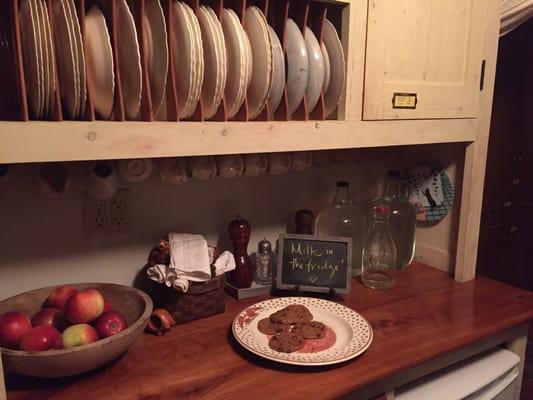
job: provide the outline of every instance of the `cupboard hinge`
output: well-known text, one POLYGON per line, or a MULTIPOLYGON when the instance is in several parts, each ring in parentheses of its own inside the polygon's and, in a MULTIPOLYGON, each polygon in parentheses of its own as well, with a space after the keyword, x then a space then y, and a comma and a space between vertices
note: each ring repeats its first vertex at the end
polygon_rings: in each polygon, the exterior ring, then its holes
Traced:
POLYGON ((486 60, 482 60, 481 66, 480 79, 480 91, 482 91, 484 87, 485 70, 486 64, 486 60))

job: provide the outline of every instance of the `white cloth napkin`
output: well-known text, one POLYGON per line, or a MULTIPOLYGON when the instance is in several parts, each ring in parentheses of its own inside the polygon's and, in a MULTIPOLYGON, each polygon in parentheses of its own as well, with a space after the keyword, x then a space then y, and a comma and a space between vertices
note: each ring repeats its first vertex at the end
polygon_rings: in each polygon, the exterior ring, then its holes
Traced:
POLYGON ((168 267, 166 265, 162 264, 157 264, 147 269, 147 276, 152 280, 158 283, 162 283, 165 282, 166 278, 168 272, 167 271, 168 267))
POLYGON ((167 266, 163 264, 157 264, 147 269, 147 276, 152 280, 160 284, 164 284, 168 287, 172 287, 177 290, 184 292, 187 292, 189 287, 190 282, 186 279, 179 277, 177 271, 173 267, 167 266))
POLYGON ((201 235, 187 234, 169 233, 170 255, 170 266, 175 270, 176 274, 179 278, 195 282, 203 282, 211 279, 211 274, 207 242, 201 235))
POLYGON ((218 276, 235 269, 236 266, 235 259, 232 253, 228 251, 224 251, 217 259, 214 263, 216 274, 218 276))

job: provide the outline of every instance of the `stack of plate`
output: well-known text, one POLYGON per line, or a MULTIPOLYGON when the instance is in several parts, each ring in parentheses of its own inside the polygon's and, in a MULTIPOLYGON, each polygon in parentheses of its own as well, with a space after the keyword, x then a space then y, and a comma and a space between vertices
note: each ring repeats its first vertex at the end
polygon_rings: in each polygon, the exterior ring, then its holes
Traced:
POLYGON ((76 8, 73 0, 58 0, 53 3, 52 13, 54 24, 54 33, 56 56, 56 63, 58 71, 61 93, 61 102, 67 118, 74 119, 82 117, 85 111, 87 93, 86 88, 85 62, 81 32, 76 8))
POLYGON ((125 114, 128 119, 139 119, 142 88, 142 81, 141 62, 137 31, 134 19, 126 0, 118 0, 116 3, 116 10, 118 34, 119 39, 118 52, 119 65, 120 77, 123 96, 125 114))
POLYGON ((338 106, 345 84, 345 61, 343 48, 335 27, 330 21, 326 19, 323 32, 323 43, 325 46, 324 59, 329 58, 329 63, 326 62, 324 88, 324 93, 325 113, 326 117, 332 114, 338 106), (326 78, 328 78, 326 86, 326 78))
POLYGON ((272 45, 268 25, 265 17, 261 10, 255 6, 251 6, 246 9, 244 21, 244 29, 248 35, 251 47, 253 60, 252 64, 253 68, 251 82, 247 94, 250 119, 255 119, 263 110, 267 102, 271 90, 273 74, 273 64, 272 45))
POLYGON ((226 48, 223 31, 221 24, 218 20, 214 11, 209 6, 201 6, 198 13, 198 17, 200 25, 204 50, 204 63, 205 67, 204 74, 204 78, 201 95, 204 107, 204 119, 210 119, 214 117, 221 103, 226 83, 227 71, 227 59, 226 48))
POLYGON ((193 11, 186 3, 177 0, 173 5, 173 8, 176 24, 174 31, 173 50, 174 65, 176 80, 176 88, 180 112, 179 113, 179 119, 185 119, 190 118, 196 109, 200 97, 202 85, 204 77, 204 64, 203 47, 200 26, 198 20, 193 11))
POLYGON ((251 81, 252 71, 252 53, 250 43, 248 37, 241 24, 238 17, 234 11, 230 9, 223 9, 221 22, 225 40, 227 53, 227 80, 224 93, 227 107, 227 117, 230 119, 234 117, 241 107, 245 99, 247 91, 251 81))
POLYGON ((22 0, 20 8, 20 20, 24 58, 24 71, 25 75, 28 100, 32 116, 37 119, 46 119, 50 118, 54 110, 56 80, 55 80, 54 57, 50 24, 47 7, 45 1, 41 0, 22 0))
POLYGON ((84 22, 86 36, 84 45, 87 53, 87 64, 88 84, 91 94, 96 112, 104 119, 109 119, 113 110, 115 85, 114 66, 113 53, 109 33, 106 24, 106 20, 100 9, 96 6, 92 6, 90 10, 86 13, 84 22))
POLYGON ((150 85, 153 114, 157 116, 162 105, 166 89, 169 59, 168 53, 166 24, 162 7, 159 0, 145 0, 145 9, 143 22, 143 26, 145 34, 145 46, 144 51, 146 55, 149 80, 150 85))
POLYGON ((285 64, 285 59, 283 49, 280 41, 275 31, 269 25, 269 32, 272 46, 273 66, 272 85, 268 100, 269 111, 270 113, 269 118, 273 119, 275 111, 276 111, 280 104, 284 93, 286 75, 285 64))
POLYGON ((288 69, 287 74, 287 84, 288 110, 289 116, 293 114, 303 100, 308 82, 309 66, 309 62, 306 44, 301 31, 297 24, 293 20, 289 18, 286 23, 285 38, 285 48, 286 52, 288 69))

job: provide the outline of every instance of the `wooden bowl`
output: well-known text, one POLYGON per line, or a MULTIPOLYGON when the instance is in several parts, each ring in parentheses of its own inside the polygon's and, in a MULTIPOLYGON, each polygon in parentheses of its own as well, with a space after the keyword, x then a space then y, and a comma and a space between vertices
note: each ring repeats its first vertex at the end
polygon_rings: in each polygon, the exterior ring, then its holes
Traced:
MULTIPOLYGON (((153 306, 150 297, 143 292, 131 287, 114 284, 92 283, 70 284, 79 290, 94 288, 100 291, 110 302, 114 310, 121 312, 125 317, 128 323, 128 328, 116 335, 85 345, 70 349, 52 350, 41 352, 30 352, 0 348, 5 369, 22 374, 38 377, 62 377, 76 375, 102 366, 123 354, 133 342, 143 331, 151 314, 153 306)), ((10 311, 25 311, 31 316, 40 309, 48 296, 58 286, 54 286, 31 291, 14 296, 0 302, 0 314, 10 311)))

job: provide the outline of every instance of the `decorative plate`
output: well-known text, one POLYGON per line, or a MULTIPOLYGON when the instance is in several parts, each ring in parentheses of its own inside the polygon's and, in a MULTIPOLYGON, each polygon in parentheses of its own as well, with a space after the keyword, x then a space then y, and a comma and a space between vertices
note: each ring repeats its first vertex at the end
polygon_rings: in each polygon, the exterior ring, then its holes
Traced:
POLYGON ((345 85, 345 61, 343 48, 336 29, 332 23, 327 18, 324 22, 323 40, 329 57, 331 71, 330 72, 330 78, 327 90, 324 95, 325 111, 326 116, 330 115, 334 112, 338 105, 345 85))
POLYGON ((371 344, 373 337, 372 329, 369 323, 360 315, 351 309, 337 303, 320 299, 304 297, 284 297, 263 301, 248 307, 235 317, 232 327, 233 334, 238 342, 249 351, 264 358, 286 364, 306 366, 320 366, 340 363, 351 359, 363 353, 371 344), (306 346, 301 350, 291 353, 283 353, 271 349, 268 344, 269 336, 262 333, 257 329, 258 321, 291 304, 298 304, 306 306, 313 315, 314 320, 322 322, 329 328, 326 335, 330 337, 328 347, 322 350, 313 352, 313 346, 306 346))
POLYGON ((429 166, 418 166, 411 167, 407 172, 406 179, 410 189, 410 195, 409 199, 417 211, 417 221, 436 222, 442 220, 448 213, 453 205, 454 197, 454 191, 453 186, 449 177, 445 171, 433 168, 429 166))

